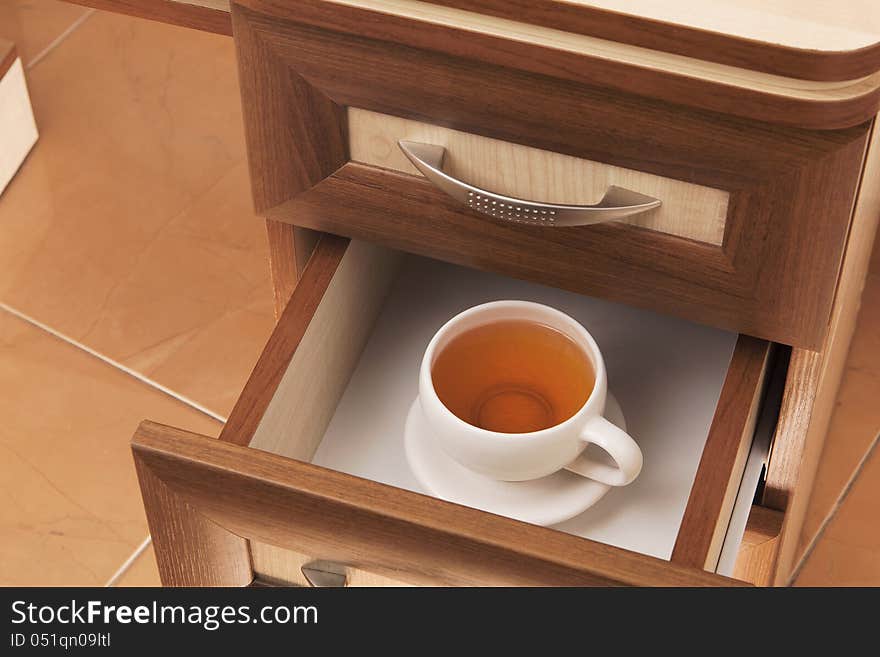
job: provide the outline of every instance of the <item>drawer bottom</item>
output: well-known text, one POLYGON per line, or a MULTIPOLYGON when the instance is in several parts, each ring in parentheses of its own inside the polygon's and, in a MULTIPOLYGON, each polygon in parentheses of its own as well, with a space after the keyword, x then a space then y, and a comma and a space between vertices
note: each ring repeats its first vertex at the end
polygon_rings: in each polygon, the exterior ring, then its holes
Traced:
MULTIPOLYGON (((621 403, 630 433, 638 440, 646 461, 639 479, 628 487, 614 488, 592 508, 554 529, 669 560, 710 430, 738 335, 658 314, 531 283, 414 256, 406 256, 398 268, 356 366, 310 461, 317 465, 419 493, 425 493, 411 472, 403 452, 404 422, 417 393, 417 377, 422 355, 432 336, 448 318, 473 305, 499 299, 519 299, 544 303, 570 314, 590 330, 602 349, 608 370, 609 388, 621 403)), ((249 446, 294 458, 303 458, 303 432, 286 418, 299 394, 299 385, 309 378, 292 370, 283 380, 249 446)), ((352 242, 346 258, 376 261, 397 257, 393 253, 365 243, 352 242)))

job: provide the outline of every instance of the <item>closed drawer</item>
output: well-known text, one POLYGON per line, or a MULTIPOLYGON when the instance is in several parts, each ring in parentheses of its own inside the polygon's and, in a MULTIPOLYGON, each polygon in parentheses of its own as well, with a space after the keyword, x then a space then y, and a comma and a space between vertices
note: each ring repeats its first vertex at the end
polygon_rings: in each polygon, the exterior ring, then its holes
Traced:
POLYGON ((232 7, 254 199, 257 210, 273 220, 383 244, 389 247, 646 308, 789 345, 818 349, 825 339, 869 128, 868 122, 828 131, 793 128, 685 106, 651 97, 638 95, 589 78, 595 56, 578 47, 578 34, 550 44, 539 35, 493 28, 491 35, 460 12, 411 2, 336 3, 313 1, 292 5, 246 0, 232 7), (595 204, 611 184, 660 200, 660 207, 638 215, 582 226, 523 225, 516 200, 563 205, 595 204), (515 199, 502 213, 488 214, 438 188, 408 162, 396 145, 403 139, 446 149, 442 173, 476 188, 515 199))
MULTIPOLYGON (((400 357, 394 341, 369 342, 385 323, 399 324, 402 335, 415 331, 415 316, 387 313, 403 286, 444 297, 450 294, 439 277, 451 276, 449 266, 400 264, 401 253, 335 236, 322 237, 218 441, 147 422, 134 437, 133 449, 163 583, 183 585, 273 583, 303 584, 300 568, 314 561, 343 569, 354 583, 445 585, 729 584, 735 581, 711 573, 717 565, 758 417, 774 416, 780 401, 765 395, 773 345, 759 339, 732 336, 677 320, 659 319, 657 326, 679 328, 688 343, 699 336, 730 345, 719 375, 687 382, 694 389, 717 387, 704 422, 683 418, 693 436, 665 435, 646 453, 645 490, 613 489, 599 516, 627 512, 627 504, 613 506, 611 496, 635 495, 656 505, 650 515, 675 518, 630 529, 640 540, 622 549, 618 538, 597 531, 594 521, 546 529, 353 475, 349 451, 373 462, 374 472, 389 473, 385 460, 399 460, 403 445, 376 454, 386 437, 363 438, 374 432, 374 416, 393 415, 391 396, 360 381, 364 346, 392 362, 400 357), (343 408, 360 408, 366 422, 338 421, 343 408), (656 450, 682 450, 674 460, 656 450), (340 462, 348 474, 327 466, 340 462)), ((656 416, 667 399, 642 399, 656 416)), ((416 385, 390 378, 386 387, 414 390, 416 385)), ((612 388, 623 380, 610 365, 612 388)), ((799 399, 800 394, 790 382, 785 394, 799 399)), ((693 372, 707 371, 697 362, 693 372)))

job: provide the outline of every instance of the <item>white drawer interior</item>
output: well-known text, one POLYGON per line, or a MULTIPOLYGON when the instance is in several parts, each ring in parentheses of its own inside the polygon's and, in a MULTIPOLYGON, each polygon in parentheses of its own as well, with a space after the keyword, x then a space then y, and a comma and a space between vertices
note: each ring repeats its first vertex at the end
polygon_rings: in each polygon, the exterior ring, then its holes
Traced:
POLYGON ((594 336, 605 354, 610 388, 621 404, 630 431, 642 448, 646 463, 638 481, 627 487, 614 489, 585 513, 554 528, 558 530, 668 560, 673 549, 738 335, 677 319, 502 276, 412 256, 405 256, 363 243, 352 242, 249 446, 422 493, 408 467, 403 450, 403 423, 417 392, 417 374, 423 351, 434 332, 450 317, 469 306, 496 299, 514 298, 536 301, 556 307, 582 322, 594 336))

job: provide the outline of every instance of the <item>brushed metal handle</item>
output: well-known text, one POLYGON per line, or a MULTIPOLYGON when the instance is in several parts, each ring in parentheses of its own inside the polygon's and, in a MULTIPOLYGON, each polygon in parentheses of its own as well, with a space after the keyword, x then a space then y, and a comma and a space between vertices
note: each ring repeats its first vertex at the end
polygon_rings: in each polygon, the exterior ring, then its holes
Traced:
POLYGON ((476 211, 502 220, 518 223, 546 226, 580 226, 612 221, 631 216, 659 207, 662 201, 643 194, 615 186, 609 186, 601 200, 595 205, 571 205, 546 203, 513 198, 471 185, 444 172, 442 168, 446 150, 443 146, 400 140, 398 145, 409 160, 429 181, 442 191, 476 211))
POLYGON ((347 586, 347 568, 343 565, 326 561, 313 561, 306 564, 301 567, 301 572, 311 587, 327 587, 338 588, 347 586))

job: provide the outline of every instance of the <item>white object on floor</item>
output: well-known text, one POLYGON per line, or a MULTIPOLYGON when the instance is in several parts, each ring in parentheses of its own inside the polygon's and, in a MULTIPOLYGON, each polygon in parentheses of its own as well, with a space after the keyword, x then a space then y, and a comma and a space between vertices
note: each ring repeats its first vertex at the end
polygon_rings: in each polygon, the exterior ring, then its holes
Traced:
POLYGON ((528 282, 417 257, 408 257, 403 263, 366 346, 312 462, 324 467, 417 492, 424 492, 408 466, 404 450, 404 426, 412 402, 418 393, 418 376, 423 353, 435 332, 450 318, 466 308, 495 299, 522 299, 551 305, 583 324, 596 340, 605 358, 609 386, 625 410, 628 430, 643 451, 645 465, 637 480, 628 486, 617 487, 586 512, 553 527, 558 530, 614 546, 666 559, 670 558, 738 335, 671 317, 528 282))
MULTIPOLYGON (((417 398, 410 408, 405 427, 405 448, 408 464, 422 488, 435 497, 492 513, 543 526, 554 525, 570 519, 582 513, 597 502, 610 490, 611 486, 562 470, 548 476, 526 481, 499 481, 476 473, 463 466, 446 454, 430 435, 431 431, 417 398)), ((604 414, 607 419, 621 429, 626 430, 624 415, 616 399, 609 391, 604 414)))
POLYGON ((3 192, 18 170, 38 138, 38 134, 25 81, 21 59, 17 58, 0 81, 0 195, 3 192))

